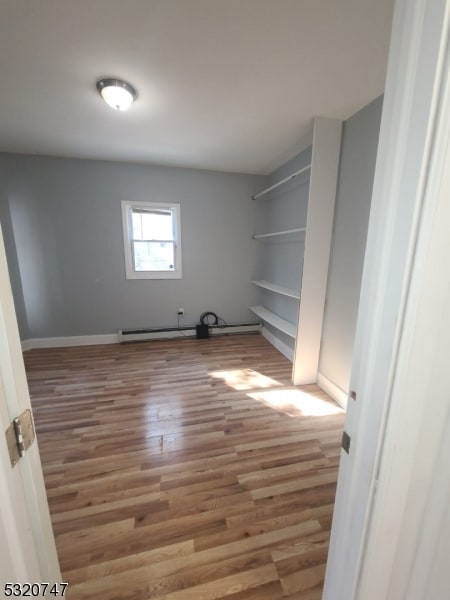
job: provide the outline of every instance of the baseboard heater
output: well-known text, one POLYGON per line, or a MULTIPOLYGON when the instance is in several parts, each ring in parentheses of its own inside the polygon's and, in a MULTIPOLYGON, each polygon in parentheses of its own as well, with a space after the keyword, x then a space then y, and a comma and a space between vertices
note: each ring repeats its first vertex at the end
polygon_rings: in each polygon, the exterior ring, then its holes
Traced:
MULTIPOLYGON (((167 327, 161 328, 150 328, 128 329, 119 330, 119 342, 121 343, 150 340, 189 337, 196 337, 196 327, 194 326, 167 327)), ((209 325, 209 332, 211 336, 222 335, 230 335, 254 333, 261 333, 261 322, 256 323, 246 323, 219 325, 209 325)))

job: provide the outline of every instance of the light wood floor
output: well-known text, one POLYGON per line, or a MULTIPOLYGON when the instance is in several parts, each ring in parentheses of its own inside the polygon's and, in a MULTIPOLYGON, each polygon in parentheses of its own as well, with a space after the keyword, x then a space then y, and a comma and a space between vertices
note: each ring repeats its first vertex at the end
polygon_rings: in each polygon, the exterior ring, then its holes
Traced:
POLYGON ((315 386, 296 388, 289 386, 291 364, 258 334, 198 340, 188 339, 117 345, 35 350, 24 353, 56 542, 64 579, 69 582, 68 600, 92 599, 101 600, 211 600, 320 599, 328 545, 344 413, 315 386))

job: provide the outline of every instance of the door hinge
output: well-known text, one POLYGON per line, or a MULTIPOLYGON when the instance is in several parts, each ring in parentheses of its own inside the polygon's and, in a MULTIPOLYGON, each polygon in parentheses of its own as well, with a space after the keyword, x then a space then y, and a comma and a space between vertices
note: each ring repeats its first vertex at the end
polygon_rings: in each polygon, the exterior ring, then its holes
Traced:
POLYGON ((35 438, 35 432, 32 414, 30 409, 26 409, 21 415, 14 419, 11 424, 5 432, 10 459, 13 468, 25 454, 27 450, 32 444, 35 438))

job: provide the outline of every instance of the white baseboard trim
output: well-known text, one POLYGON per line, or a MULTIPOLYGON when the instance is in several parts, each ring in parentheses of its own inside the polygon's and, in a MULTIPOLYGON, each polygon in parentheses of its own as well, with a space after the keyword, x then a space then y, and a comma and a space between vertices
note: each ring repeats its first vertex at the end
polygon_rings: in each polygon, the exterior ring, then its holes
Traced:
POLYGON ((348 392, 346 392, 339 387, 322 374, 318 373, 317 381, 317 385, 331 397, 338 404, 345 410, 347 409, 348 392))
POLYGON ((21 340, 21 346, 22 352, 33 349, 35 347, 33 342, 35 341, 31 339, 21 340))
MULTIPOLYGON (((119 333, 112 334, 92 335, 26 339, 21 342, 22 351, 43 348, 51 348, 94 345, 114 344, 122 341, 119 333)), ((156 339, 170 339, 186 337, 195 337, 196 332, 195 327, 181 332, 176 330, 156 332, 132 337, 128 337, 127 341, 142 341, 156 339)), ((260 324, 252 325, 241 325, 230 327, 229 329, 215 328, 211 328, 210 335, 216 336, 249 333, 260 333, 260 324)))
POLYGON ((49 348, 66 347, 92 345, 114 344, 119 342, 119 338, 118 334, 105 334, 101 335, 95 335, 73 336, 62 337, 40 338, 33 338, 21 341, 22 351, 41 348, 49 348))
POLYGON ((265 327, 263 325, 261 333, 264 337, 278 350, 287 358, 292 362, 294 357, 294 349, 290 348, 288 345, 283 342, 273 334, 265 327))

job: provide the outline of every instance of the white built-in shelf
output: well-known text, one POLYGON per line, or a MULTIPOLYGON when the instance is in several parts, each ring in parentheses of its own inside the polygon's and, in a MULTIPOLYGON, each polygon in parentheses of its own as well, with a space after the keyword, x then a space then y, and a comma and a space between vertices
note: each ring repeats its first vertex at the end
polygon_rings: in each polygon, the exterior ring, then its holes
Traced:
POLYGON ((253 239, 259 239, 277 236, 281 236, 296 233, 302 232, 306 232, 306 227, 301 227, 303 228, 299 228, 293 229, 280 231, 261 234, 254 234, 252 235, 253 239))
POLYGON ((299 175, 311 169, 311 164, 306 166, 291 174, 280 181, 252 196, 252 200, 256 200, 269 192, 277 188, 283 184, 293 179, 299 175))
POLYGON ((257 286, 271 291, 275 293, 299 300, 300 300, 300 294, 299 292, 289 288, 272 283, 266 280, 253 280, 252 283, 257 286))
POLYGON ((296 326, 275 314, 264 307, 260 305, 249 307, 251 311, 259 317, 265 322, 274 327, 280 331, 295 339, 296 335, 296 326))

